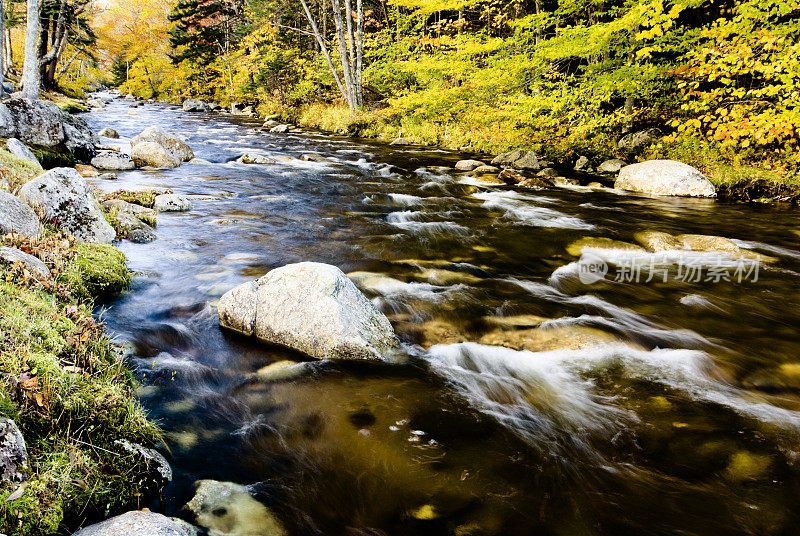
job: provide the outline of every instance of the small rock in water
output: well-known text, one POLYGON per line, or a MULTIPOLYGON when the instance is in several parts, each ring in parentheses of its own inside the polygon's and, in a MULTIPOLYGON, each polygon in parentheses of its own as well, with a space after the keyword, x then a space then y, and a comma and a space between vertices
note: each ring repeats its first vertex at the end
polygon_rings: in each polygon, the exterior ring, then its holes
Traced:
POLYGON ((99 171, 94 166, 82 164, 76 164, 75 168, 82 177, 87 178, 93 178, 99 176, 99 171))
POLYGON ((536 175, 539 177, 555 177, 559 176, 559 174, 557 170, 551 167, 547 167, 539 171, 536 175))
POLYGON ((398 137, 389 144, 392 146, 406 146, 410 145, 410 141, 404 138, 400 137, 398 137))
POLYGON ((649 252, 657 252, 668 251, 676 249, 681 249, 683 246, 683 242, 677 238, 667 233, 656 231, 644 231, 634 234, 635 239, 646 248, 649 252))
POLYGON ((644 162, 626 166, 621 169, 615 184, 616 188, 630 191, 660 195, 673 196, 700 197, 716 197, 716 190, 712 183, 698 170, 684 163, 671 160, 651 160, 644 162))
POLYGON ((467 172, 472 171, 477 168, 486 165, 484 162, 477 160, 460 160, 454 166, 457 171, 467 172))
POLYGON ((305 375, 311 370, 307 363, 298 362, 287 360, 283 360, 272 363, 260 369, 253 375, 260 380, 267 381, 285 381, 295 379, 305 375))
POLYGON ((570 178, 559 176, 551 178, 554 185, 559 187, 578 186, 580 185, 580 181, 578 179, 570 178))
POLYGON ((304 154, 300 156, 300 160, 304 161, 319 162, 323 163, 331 161, 329 159, 318 154, 308 153, 309 154, 304 154))
POLYGON ((245 164, 276 164, 278 161, 275 159, 264 155, 253 153, 246 153, 238 158, 237 162, 245 164))
POLYGON ((477 177, 482 175, 493 174, 500 174, 501 169, 497 167, 488 165, 483 165, 473 169, 470 174, 477 177))
POLYGON ((280 124, 270 129, 269 133, 276 133, 281 134, 286 133, 291 129, 290 125, 284 124, 280 124))
POLYGON ((271 510, 251 496, 247 487, 231 482, 222 482, 211 480, 201 480, 196 483, 196 494, 185 507, 194 514, 198 524, 209 529, 210 533, 221 536, 285 536, 289 534, 271 510))
POLYGON ((182 212, 192 210, 192 203, 184 196, 176 194, 162 194, 155 197, 154 208, 155 212, 182 212))
POLYGON ((126 154, 116 151, 101 150, 97 154, 91 161, 91 165, 98 169, 114 171, 123 171, 135 169, 136 165, 133 159, 126 154))
POLYGON ((119 136, 118 132, 111 128, 107 127, 102 129, 99 133, 100 136, 114 139, 118 139, 120 137, 119 136))

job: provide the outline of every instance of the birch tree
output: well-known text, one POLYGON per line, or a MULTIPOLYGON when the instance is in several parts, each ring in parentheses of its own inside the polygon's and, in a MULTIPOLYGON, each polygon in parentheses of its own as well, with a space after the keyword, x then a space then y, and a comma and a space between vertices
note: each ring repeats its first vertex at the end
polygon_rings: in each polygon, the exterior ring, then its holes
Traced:
POLYGON ((354 13, 352 0, 332 0, 331 4, 335 26, 336 38, 338 42, 341 77, 328 48, 325 36, 320 29, 308 6, 306 0, 300 0, 306 17, 312 29, 313 34, 316 40, 341 93, 352 110, 360 109, 363 105, 363 84, 362 80, 363 66, 363 47, 364 17, 363 0, 356 0, 355 16, 356 20, 354 25, 353 17, 354 13))
POLYGON ((25 53, 23 71, 23 93, 25 97, 32 99, 38 99, 40 84, 40 74, 37 42, 39 35, 39 0, 27 0, 27 25, 25 37, 25 53))

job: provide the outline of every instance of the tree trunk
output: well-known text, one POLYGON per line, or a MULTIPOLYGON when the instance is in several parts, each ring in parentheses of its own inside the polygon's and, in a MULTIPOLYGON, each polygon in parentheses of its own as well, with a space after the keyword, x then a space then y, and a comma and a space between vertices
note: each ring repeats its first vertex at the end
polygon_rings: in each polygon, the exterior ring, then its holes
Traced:
POLYGON ((2 46, 0 46, 0 98, 4 95, 5 91, 4 87, 5 79, 5 63, 6 59, 5 48, 5 11, 4 0, 0 0, 0 36, 3 40, 2 46))
POLYGON ((301 3, 304 9, 305 14, 312 28, 315 37, 325 58, 331 72, 342 95, 347 99, 347 92, 337 71, 334 65, 323 36, 319 31, 318 27, 309 9, 305 0, 301 0, 301 3))
POLYGON ((59 10, 58 19, 51 21, 46 21, 53 26, 50 34, 51 42, 51 48, 47 52, 47 33, 43 30, 41 38, 39 50, 40 57, 39 61, 40 69, 41 83, 45 90, 50 90, 55 88, 55 77, 56 67, 61 54, 65 48, 68 35, 66 27, 67 4, 67 0, 61 0, 59 10))
POLYGON ((38 99, 40 83, 39 76, 39 69, 37 51, 37 42, 39 35, 39 4, 38 0, 27 0, 27 24, 25 42, 25 55, 23 71, 23 92, 25 97, 32 99, 38 99))
MULTIPOLYGON (((333 12, 339 46, 340 56, 346 88, 346 99, 351 110, 357 109, 357 105, 354 98, 353 77, 348 51, 347 40, 344 21, 342 19, 341 5, 339 0, 332 0, 333 12)), ((345 0, 349 4, 349 0, 345 0)))
POLYGON ((356 71, 355 75, 356 89, 356 96, 358 108, 363 106, 363 45, 364 23, 364 17, 363 0, 357 0, 357 28, 356 53, 356 71))

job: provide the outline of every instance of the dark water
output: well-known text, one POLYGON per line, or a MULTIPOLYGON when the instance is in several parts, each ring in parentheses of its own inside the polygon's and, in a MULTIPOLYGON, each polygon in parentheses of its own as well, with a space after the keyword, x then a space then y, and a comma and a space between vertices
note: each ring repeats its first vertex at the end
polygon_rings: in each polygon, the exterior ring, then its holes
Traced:
POLYGON ((154 123, 183 136, 206 164, 188 164, 170 171, 135 171, 96 185, 105 190, 157 187, 194 195, 192 212, 159 215, 156 241, 145 245, 120 243, 136 275, 133 291, 110 305, 104 317, 112 332, 136 344, 143 403, 164 428, 176 477, 166 494, 166 513, 180 516, 198 478, 250 484, 252 493, 277 514, 291 534, 582 535, 797 534, 800 517, 800 397, 800 213, 789 207, 752 207, 705 200, 661 199, 580 188, 533 192, 480 187, 447 170, 459 157, 431 150, 399 149, 316 134, 266 134, 254 123, 153 105, 133 109, 117 101, 86 117, 95 129, 111 126, 127 139, 154 123), (413 358, 408 365, 313 363, 308 375, 283 381, 263 381, 251 375, 271 362, 303 359, 280 349, 262 347, 219 330, 214 301, 225 291, 283 264, 307 260, 330 263, 353 275, 356 282, 390 318, 413 358), (636 260, 648 275, 655 256, 616 249, 592 251, 610 264, 610 278, 590 285, 582 284, 566 246, 589 235, 634 243, 634 234, 643 230, 721 235, 777 260, 760 268, 757 281, 682 281, 676 264, 696 265, 707 274, 723 265, 733 276, 737 261, 699 252, 671 260, 669 280, 610 281, 636 260), (231 161, 248 149, 295 157, 311 152, 333 159, 332 164, 292 161, 274 165, 243 165, 231 161))

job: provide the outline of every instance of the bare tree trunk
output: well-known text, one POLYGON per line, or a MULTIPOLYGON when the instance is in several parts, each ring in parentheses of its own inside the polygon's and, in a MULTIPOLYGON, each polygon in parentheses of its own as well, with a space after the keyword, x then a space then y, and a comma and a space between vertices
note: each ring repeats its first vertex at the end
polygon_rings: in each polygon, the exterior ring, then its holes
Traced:
MULTIPOLYGON (((354 110, 357 106, 354 99, 353 82, 353 76, 348 52, 347 39, 345 35, 345 25, 342 19, 341 5, 339 0, 332 0, 333 12, 339 45, 340 55, 346 89, 346 99, 350 108, 354 110)), ((344 1, 349 3, 349 0, 344 1)))
POLYGON ((357 0, 357 29, 356 54, 356 70, 355 74, 357 107, 363 107, 363 45, 364 23, 364 17, 363 0, 357 0))
POLYGON ((302 5, 306 16, 312 28, 315 37, 325 58, 331 72, 342 95, 347 99, 347 94, 346 89, 334 65, 323 36, 319 31, 318 27, 309 9, 305 0, 301 0, 302 5))
POLYGON ((37 51, 37 42, 39 35, 39 4, 38 0, 27 0, 27 24, 25 42, 25 55, 23 71, 23 92, 25 97, 32 99, 38 99, 40 86, 38 58, 37 51))

